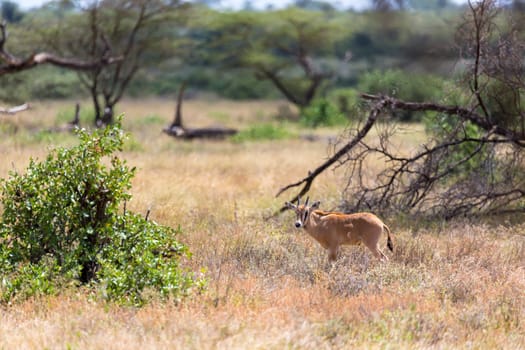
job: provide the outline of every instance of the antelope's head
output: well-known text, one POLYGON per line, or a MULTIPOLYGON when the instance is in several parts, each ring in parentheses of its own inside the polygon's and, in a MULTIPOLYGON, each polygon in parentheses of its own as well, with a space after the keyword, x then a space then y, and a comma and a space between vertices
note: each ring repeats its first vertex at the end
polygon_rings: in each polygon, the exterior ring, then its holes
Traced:
POLYGON ((320 201, 316 201, 310 206, 308 206, 309 200, 309 196, 303 205, 300 204, 300 197, 297 198, 297 204, 289 203, 291 202, 286 202, 285 205, 288 209, 291 209, 295 211, 296 215, 295 227, 298 228, 305 227, 311 213, 313 211, 319 208, 320 201))

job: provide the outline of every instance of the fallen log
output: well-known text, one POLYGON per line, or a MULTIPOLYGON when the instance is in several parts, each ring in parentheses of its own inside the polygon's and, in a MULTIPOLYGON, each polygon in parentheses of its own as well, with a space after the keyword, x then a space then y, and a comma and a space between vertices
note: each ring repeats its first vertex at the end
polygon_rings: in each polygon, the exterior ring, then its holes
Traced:
POLYGON ((219 127, 191 128, 186 128, 180 127, 174 126, 176 127, 170 127, 163 129, 163 132, 173 137, 188 140, 199 138, 214 139, 223 139, 227 137, 235 135, 239 131, 231 128, 219 127))

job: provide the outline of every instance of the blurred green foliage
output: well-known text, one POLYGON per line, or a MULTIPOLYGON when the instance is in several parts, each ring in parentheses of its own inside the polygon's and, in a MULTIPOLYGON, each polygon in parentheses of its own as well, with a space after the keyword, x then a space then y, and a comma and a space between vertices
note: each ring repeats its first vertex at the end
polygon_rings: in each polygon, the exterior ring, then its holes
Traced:
POLYGON ((348 123, 349 119, 337 106, 326 99, 316 99, 312 104, 301 111, 300 119, 300 123, 305 126, 308 127, 331 126, 344 125, 348 123))
POLYGON ((23 11, 20 8, 16 2, 8 0, 4 0, 0 1, 0 12, 1 18, 7 22, 14 23, 21 21, 24 15, 23 11))
MULTIPOLYGON (((57 125, 62 125, 72 121, 74 117, 75 113, 76 106, 72 105, 69 107, 60 109, 57 113, 55 120, 57 125)), ((84 127, 92 124, 93 120, 94 112, 92 106, 88 105, 81 105, 79 112, 79 125, 84 127)))
POLYGON ((278 140, 290 138, 294 135, 290 132, 288 128, 282 125, 276 125, 269 123, 262 124, 256 124, 244 130, 242 130, 232 137, 233 142, 261 141, 264 140, 278 140))
POLYGON ((12 103, 21 103, 31 99, 60 99, 80 96, 85 93, 80 84, 76 73, 67 70, 63 70, 49 66, 44 66, 15 74, 11 74, 0 76, 0 101, 8 101, 12 103))
MULTIPOLYGON (((182 81, 188 81, 189 92, 207 91, 230 99, 292 98, 301 108, 324 96, 333 95, 331 91, 394 92, 399 97, 430 99, 436 98, 440 83, 436 76, 449 76, 458 53, 451 48, 456 24, 461 18, 459 11, 453 7, 425 6, 433 10, 393 11, 386 13, 371 11, 341 11, 327 6, 312 6, 290 7, 280 10, 252 11, 218 11, 202 5, 195 4, 181 12, 183 19, 173 16, 173 26, 163 28, 154 35, 155 46, 149 49, 135 78, 130 83, 126 93, 133 96, 175 94, 182 81), (313 78, 316 74, 325 76, 319 82, 313 78), (310 62, 303 66, 302 58, 310 62)), ((68 36, 78 37, 80 33, 74 28, 77 21, 84 23, 88 16, 83 16, 69 3, 53 3, 25 12, 18 22, 9 24, 10 36, 7 47, 12 52, 21 56, 40 50, 69 52, 61 47, 61 40, 51 40, 67 29, 68 36)), ((25 72, 0 77, 0 100, 15 103, 38 98, 68 98, 88 95, 75 73, 48 67, 42 67, 25 72)), ((346 114, 343 98, 336 101, 328 99, 346 114)), ((401 115, 402 120, 414 120, 419 118, 413 115, 401 115)))

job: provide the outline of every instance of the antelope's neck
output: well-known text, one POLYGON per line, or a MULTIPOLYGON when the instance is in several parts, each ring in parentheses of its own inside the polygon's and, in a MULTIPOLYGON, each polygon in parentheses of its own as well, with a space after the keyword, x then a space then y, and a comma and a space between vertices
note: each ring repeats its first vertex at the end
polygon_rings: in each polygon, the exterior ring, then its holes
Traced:
POLYGON ((308 217, 308 219, 305 226, 304 227, 307 231, 311 232, 315 231, 318 223, 319 217, 315 211, 312 211, 308 217))

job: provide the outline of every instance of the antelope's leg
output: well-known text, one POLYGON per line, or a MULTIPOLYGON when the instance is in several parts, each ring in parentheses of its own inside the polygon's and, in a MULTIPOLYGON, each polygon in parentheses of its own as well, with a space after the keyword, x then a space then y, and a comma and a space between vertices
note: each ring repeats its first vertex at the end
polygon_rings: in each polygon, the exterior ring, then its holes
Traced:
POLYGON ((339 247, 329 247, 328 250, 328 257, 330 262, 335 262, 338 256, 339 251, 339 247))

